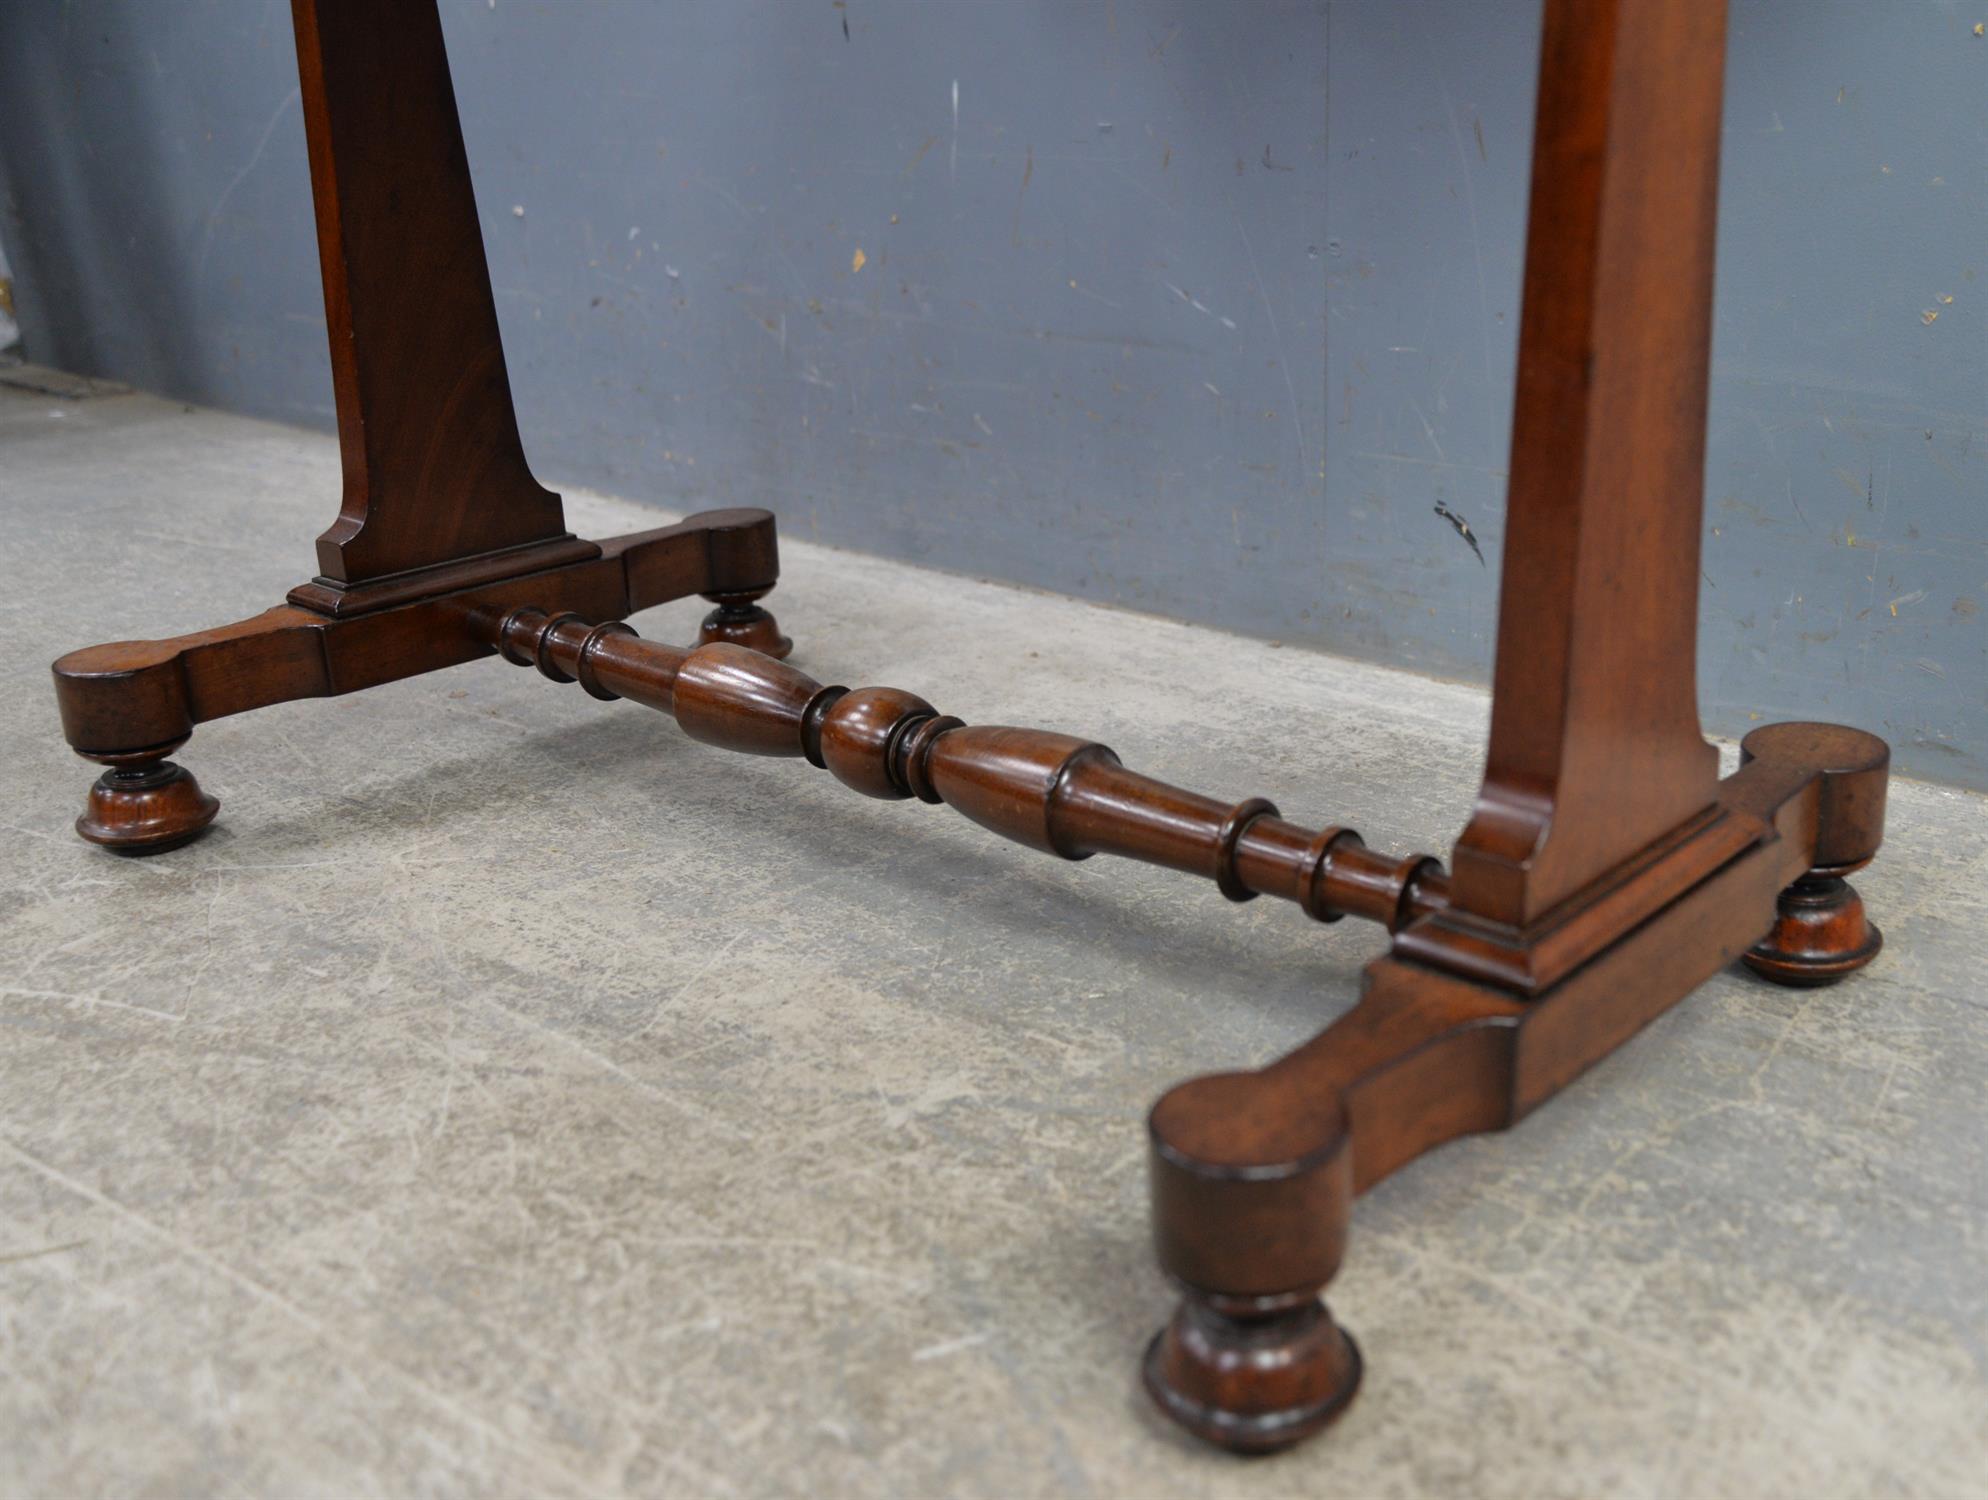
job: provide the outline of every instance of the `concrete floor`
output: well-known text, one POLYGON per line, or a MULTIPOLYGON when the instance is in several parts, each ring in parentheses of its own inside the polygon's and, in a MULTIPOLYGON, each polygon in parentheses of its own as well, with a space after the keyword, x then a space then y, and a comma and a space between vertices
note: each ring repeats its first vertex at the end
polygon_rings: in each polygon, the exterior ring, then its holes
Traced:
MULTIPOLYGON (((107 857, 69 833, 91 770, 62 747, 45 662, 90 641, 182 632, 262 610, 305 574, 338 487, 330 440, 135 396, 0 390, 0 558, 4 558, 6 876, 0 897, 0 1493, 169 1495, 1804 1496, 1988 1494, 1988 1018, 1977 973, 1988 948, 1988 803, 1969 794, 1896 783, 1887 852, 1861 883, 1890 941, 1877 967, 1845 987, 1799 994, 1723 975, 1514 1133, 1451 1145, 1363 1199, 1333 1305, 1370 1360, 1362 1397, 1323 1442, 1256 1464, 1207 1452, 1154 1418, 1134 1383, 1135 1358, 1170 1302, 1147 1252, 1142 1113, 1181 1076, 1271 1058, 1345 1007, 1380 934, 1353 921, 1323 930, 1271 901, 1233 908, 1203 883, 1102 858, 1071 867, 1004 844, 938 808, 864 801, 801 764, 731 757, 686 741, 662 717, 489 661, 340 700, 298 703, 202 727, 181 757, 225 805, 205 842, 146 862, 107 857)), ((1296 818, 1352 822, 1385 848, 1445 850, 1474 791, 1486 699, 1468 689, 790 542, 777 611, 816 676, 913 688, 958 715, 1095 733, 1134 766, 1219 795, 1268 794, 1296 818)), ((598 535, 655 524, 655 511, 574 494, 575 529, 598 535)), ((644 634, 686 640, 699 605, 646 616, 644 634)))

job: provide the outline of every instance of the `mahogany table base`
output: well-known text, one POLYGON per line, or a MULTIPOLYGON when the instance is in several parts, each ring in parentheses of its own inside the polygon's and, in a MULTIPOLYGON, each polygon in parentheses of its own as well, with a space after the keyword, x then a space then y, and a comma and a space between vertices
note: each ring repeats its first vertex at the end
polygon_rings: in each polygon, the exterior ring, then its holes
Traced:
POLYGON ((735 752, 802 759, 864 796, 945 804, 1002 836, 1068 860, 1113 853, 1205 877, 1234 902, 1270 894, 1328 923, 1351 914, 1385 926, 1391 950, 1366 968, 1360 1001, 1306 1045, 1262 1069, 1197 1077, 1163 1095, 1149 1117, 1156 1251, 1182 1302, 1148 1349, 1142 1377, 1162 1412, 1206 1439, 1244 1453, 1286 1448, 1343 1413, 1359 1385, 1363 1356, 1320 1298, 1341 1263, 1355 1196, 1445 1140, 1512 1125, 1714 973, 1737 960, 1781 984, 1827 984, 1871 962, 1882 941, 1846 878, 1874 857, 1882 835, 1888 748, 1861 730, 1799 722, 1756 729, 1723 782, 1698 725, 1693 666, 1722 15, 1718 0, 1547 0, 1492 723, 1482 792, 1450 862, 1380 854, 1348 827, 1300 828, 1263 799, 1213 800, 1126 769, 1107 747, 1051 731, 967 725, 904 689, 827 687, 781 661, 791 646, 761 602, 779 576, 773 516, 738 508, 595 544, 566 533, 559 500, 530 477, 516 427, 442 41, 433 8, 397 0, 293 0, 346 481, 340 515, 318 543, 320 573, 262 615, 185 637, 88 647, 54 663, 64 731, 76 752, 105 766, 76 830, 113 852, 159 854, 203 833, 218 807, 170 757, 202 722, 297 698, 343 694, 495 654, 606 701, 621 697, 671 715, 690 737, 735 752), (643 641, 623 617, 692 594, 715 603, 692 648, 643 641))

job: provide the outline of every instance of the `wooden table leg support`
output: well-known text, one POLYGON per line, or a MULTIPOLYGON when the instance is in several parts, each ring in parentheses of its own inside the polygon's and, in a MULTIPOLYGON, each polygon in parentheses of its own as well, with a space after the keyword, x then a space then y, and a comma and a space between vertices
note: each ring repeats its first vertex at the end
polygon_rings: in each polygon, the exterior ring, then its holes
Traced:
POLYGON ((236 623, 172 639, 103 644, 68 653, 52 665, 65 738, 79 755, 109 767, 92 787, 77 832, 113 852, 149 855, 197 838, 212 823, 219 804, 168 757, 185 743, 196 724, 286 701, 347 693, 477 659, 492 650, 461 629, 464 611, 508 608, 528 599, 612 619, 673 599, 702 594, 720 605, 704 622, 701 640, 751 639, 784 654, 791 644, 759 603, 779 577, 774 518, 762 509, 730 509, 700 513, 678 524, 582 546, 581 560, 345 615, 289 603, 236 623))
POLYGON ((157 853, 200 835, 218 806, 170 756, 201 722, 297 698, 342 694, 496 653, 604 700, 623 697, 669 713, 692 738, 741 752, 805 759, 865 796, 946 804, 1005 837, 1069 860, 1114 853, 1203 876, 1232 901, 1273 894, 1324 922, 1359 915, 1393 935, 1354 1008, 1309 1043, 1266 1068, 1189 1080, 1162 1097, 1150 1119, 1156 1248, 1183 1301, 1145 1357, 1144 1382, 1165 1413, 1202 1437, 1245 1453, 1285 1448, 1344 1412, 1360 1382, 1361 1355, 1320 1299, 1341 1264, 1355 1196, 1442 1141, 1510 1125, 1735 959, 1781 984, 1826 984, 1870 963, 1881 941, 1845 877, 1871 860, 1881 837, 1888 752, 1874 736, 1828 725, 1778 724, 1747 736, 1740 770, 1722 782, 1698 721, 1694 660, 1724 27, 1722 0, 1545 0, 1489 749, 1477 803, 1449 858, 1384 856, 1346 827, 1300 828, 1263 799, 1213 800, 1125 769, 1105 746, 1047 731, 966 725, 902 689, 827 687, 781 662, 790 644, 760 602, 779 575, 772 516, 758 509, 717 512, 599 544, 567 533, 560 499, 531 476, 518 432, 436 6, 416 0, 292 0, 344 478, 339 514, 317 542, 319 572, 264 615, 186 637, 95 646, 54 663, 65 736, 78 753, 105 765, 77 832, 119 853, 157 853), (689 594, 712 601, 695 648, 641 641, 623 616, 689 594))
MULTIPOLYGON (((1510 1126, 1723 966, 1744 955, 1757 968, 1761 932, 1786 928, 1784 886, 1813 867, 1855 868, 1874 856, 1881 838, 1889 749, 1874 735, 1830 725, 1781 724, 1757 730, 1745 740, 1743 768, 1720 786, 1720 813, 1695 839, 1713 850, 1706 875, 1622 931, 1602 931, 1595 952, 1560 979, 1531 994, 1402 956, 1404 939, 1455 914, 1434 911, 1367 970, 1361 1002, 1311 1042, 1263 1070, 1195 1078, 1169 1091, 1150 1114, 1152 1201, 1158 1259, 1183 1292, 1180 1308, 1146 1355, 1144 1383, 1164 1412, 1203 1438, 1241 1452, 1273 1452, 1319 1430, 1347 1407, 1361 1376, 1360 1355, 1318 1299, 1343 1257, 1353 1197, 1424 1152, 1458 1136, 1510 1126)), ((1840 978, 1871 960, 1877 945, 1842 921, 1826 937, 1811 926, 1798 984, 1840 978)), ((1584 894, 1511 939, 1518 946, 1563 941, 1564 930, 1626 909, 1622 884, 1584 894)), ((1670 870, 1694 857, 1687 839, 1631 879, 1668 892, 1670 870)))

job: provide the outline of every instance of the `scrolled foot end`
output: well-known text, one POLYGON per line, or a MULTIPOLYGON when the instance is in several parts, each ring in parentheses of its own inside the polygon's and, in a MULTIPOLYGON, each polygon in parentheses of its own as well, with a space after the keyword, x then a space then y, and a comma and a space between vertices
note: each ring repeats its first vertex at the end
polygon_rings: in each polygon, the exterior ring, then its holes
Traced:
POLYGON ((782 633, 773 614, 757 603, 769 590, 763 589, 745 593, 704 595, 718 606, 703 618, 697 642, 704 645, 722 641, 740 645, 777 659, 786 659, 793 649, 792 640, 782 633))
POLYGON ((180 847, 205 833, 219 810, 219 801, 202 790, 193 775, 175 762, 163 758, 165 750, 134 756, 91 756, 110 767, 91 786, 83 814, 75 822, 76 833, 86 841, 124 855, 149 855, 180 847))
POLYGON ((1860 894, 1839 874, 1813 870, 1782 892, 1778 900, 1775 924, 1766 937, 1743 955, 1743 962, 1753 972, 1774 983, 1795 987, 1813 987, 1834 983, 1869 965, 1881 951, 1883 939, 1879 928, 1868 920, 1860 894))
POLYGON ((1142 1365, 1145 1388, 1165 1415, 1200 1438, 1236 1453, 1264 1455, 1284 1450, 1317 1433, 1343 1413, 1357 1392, 1363 1368, 1359 1349, 1317 1296, 1246 1303, 1188 1292, 1170 1323, 1153 1338, 1142 1365))

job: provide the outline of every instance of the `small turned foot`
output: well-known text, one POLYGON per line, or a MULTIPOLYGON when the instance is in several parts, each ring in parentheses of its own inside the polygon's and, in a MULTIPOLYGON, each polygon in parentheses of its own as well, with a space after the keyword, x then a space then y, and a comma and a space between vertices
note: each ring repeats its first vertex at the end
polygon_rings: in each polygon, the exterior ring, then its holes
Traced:
POLYGON ((771 589, 759 589, 751 592, 703 595, 718 606, 702 620, 698 640, 700 645, 722 641, 741 645, 777 659, 785 659, 792 651, 792 641, 781 632, 772 613, 756 603, 771 589))
POLYGON ((184 741, 135 755, 95 755, 88 757, 110 767, 90 788, 84 813, 75 822, 76 831, 83 839, 121 854, 142 855, 163 852, 191 841, 205 831, 218 813, 219 801, 203 791, 189 772, 163 756, 184 741))
POLYGON ((1828 724, 1787 723, 1765 726, 1750 733, 1742 742, 1742 763, 1761 759, 1814 769, 1821 777, 1813 867, 1779 895, 1773 929, 1742 958, 1748 968, 1770 981, 1789 986, 1817 986, 1839 980, 1871 963, 1882 947, 1881 933, 1867 918, 1860 895, 1842 878, 1868 865, 1881 844, 1890 754, 1884 741, 1866 732, 1828 724))
POLYGON ((1142 1367, 1145 1388, 1166 1415, 1205 1441, 1244 1454, 1269 1454, 1296 1444, 1327 1426, 1351 1404, 1363 1372, 1358 1346, 1333 1320, 1324 1302, 1314 1296, 1255 1304, 1188 1292, 1170 1323, 1151 1342, 1142 1367))
POLYGON ((1861 896, 1841 875, 1826 869, 1809 873, 1782 892, 1778 900, 1775 925, 1766 937, 1742 957, 1749 969, 1774 983, 1807 988, 1835 982, 1871 963, 1882 947, 1882 933, 1866 916, 1861 896))

